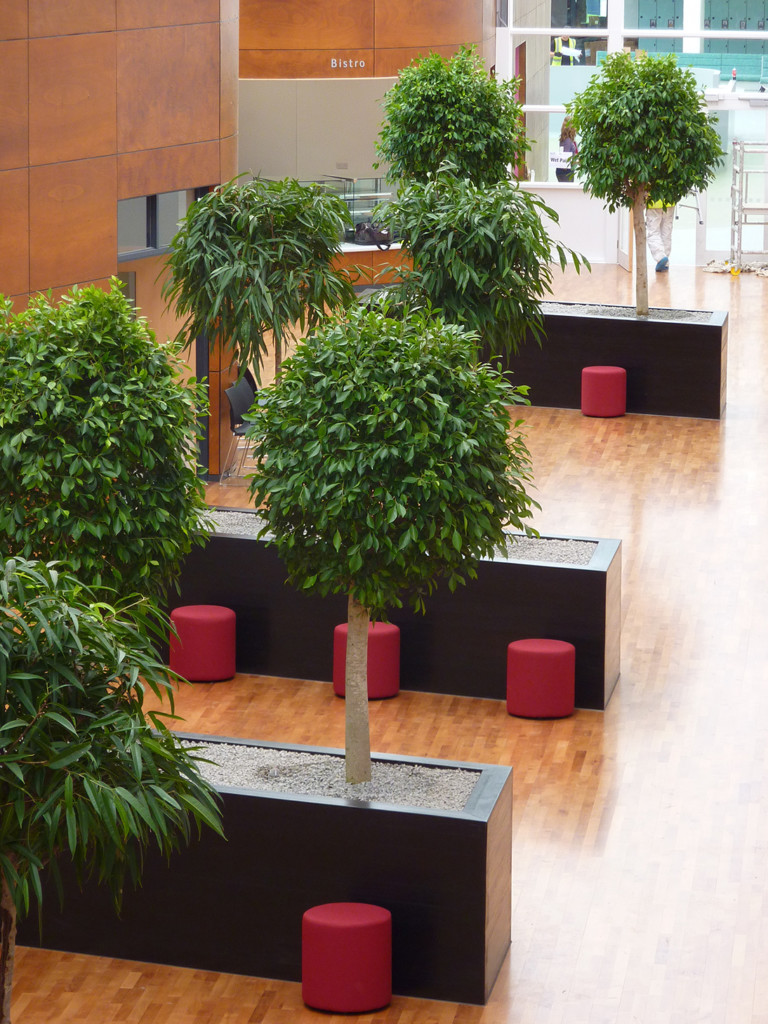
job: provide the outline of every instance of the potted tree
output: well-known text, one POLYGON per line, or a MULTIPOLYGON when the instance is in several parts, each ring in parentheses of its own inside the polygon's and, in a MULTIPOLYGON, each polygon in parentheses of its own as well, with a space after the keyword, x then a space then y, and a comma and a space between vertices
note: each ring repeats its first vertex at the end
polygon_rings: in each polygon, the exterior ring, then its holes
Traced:
MULTIPOLYGON (((534 503, 524 490, 530 474, 528 452, 508 409, 523 400, 494 368, 474 365, 475 337, 425 312, 390 317, 387 310, 354 306, 302 341, 253 411, 252 427, 260 469, 251 486, 293 580, 307 592, 343 592, 351 610, 347 668, 348 776, 356 786, 370 773, 365 656, 368 616, 407 601, 420 608, 440 577, 452 588, 474 574, 474 561, 501 541, 505 524, 525 531, 534 503)), ((331 899, 365 899, 392 907, 395 936, 394 984, 396 992, 479 1003, 487 998, 510 942, 511 768, 447 763, 449 767, 476 772, 477 782, 467 803, 459 809, 433 810, 366 800, 283 795, 233 787, 221 789, 227 840, 205 836, 168 865, 148 854, 140 893, 131 896, 118 923, 108 914, 99 886, 87 886, 78 899, 78 918, 45 914, 45 943, 61 948, 292 978, 300 977, 299 917, 308 906, 331 899), (306 836, 312 835, 314 857, 305 858, 306 836), (190 903, 191 888, 202 898, 190 903)))
POLYGON ((645 220, 647 202, 676 203, 692 189, 703 190, 712 179, 722 155, 717 132, 705 110, 692 73, 676 64, 675 55, 637 56, 621 52, 610 55, 585 90, 566 106, 579 138, 579 153, 572 158, 574 169, 588 191, 604 200, 608 209, 631 208, 635 242, 636 307, 562 304, 543 306, 546 356, 527 346, 512 364, 530 386, 534 404, 578 408, 580 404, 580 369, 589 364, 616 364, 627 369, 627 412, 720 418, 726 399, 727 313, 723 311, 649 310, 645 220))
POLYGON ((621 206, 631 210, 635 245, 636 275, 636 315, 649 315, 646 239, 646 208, 651 201, 673 206, 692 190, 704 191, 713 178, 723 155, 713 117, 707 114, 692 71, 678 65, 674 54, 646 56, 623 52, 609 55, 586 89, 565 105, 579 139, 579 151, 571 157, 574 169, 592 195, 604 200, 611 213, 621 206))
POLYGON ((540 299, 550 291, 552 259, 563 265, 571 258, 578 270, 583 262, 577 254, 552 242, 544 225, 545 216, 557 223, 557 214, 538 197, 519 188, 509 170, 522 162, 527 146, 521 108, 516 98, 517 81, 502 81, 489 76, 477 52, 464 47, 449 60, 433 53, 404 69, 384 99, 385 118, 377 144, 378 155, 389 162, 389 177, 398 185, 395 200, 382 206, 379 215, 399 234, 407 259, 397 268, 387 268, 396 275, 405 303, 417 304, 425 301, 442 310, 447 318, 479 333, 484 354, 515 351, 528 335, 542 342, 540 299))
POLYGON ((522 112, 515 93, 519 83, 515 80, 504 81, 488 75, 480 57, 474 48, 463 47, 449 60, 435 52, 414 61, 400 72, 397 81, 384 97, 383 105, 385 116, 376 145, 378 154, 389 166, 388 176, 395 182, 426 181, 447 161, 453 166, 458 177, 467 178, 479 185, 492 184, 507 177, 509 168, 521 163, 528 148, 522 112))
POLYGON ((530 478, 530 459, 517 423, 510 420, 509 406, 525 401, 497 370, 475 363, 475 336, 427 312, 402 311, 394 319, 386 302, 374 309, 352 308, 301 342, 277 383, 263 391, 250 428, 257 463, 250 489, 291 582, 308 592, 346 594, 349 603, 346 681, 346 776, 353 785, 371 779, 366 661, 369 620, 407 601, 419 610, 441 577, 452 591, 475 572, 475 560, 502 544, 505 525, 530 532, 528 521, 536 504, 524 489, 530 478))
POLYGON ((5 487, 0 520, 4 559, 0 568, 0 676, 3 682, 0 753, 2 907, 0 911, 0 966, 4 1024, 9 1018, 16 919, 42 898, 42 877, 61 883, 60 863, 80 878, 91 874, 121 902, 124 878, 139 882, 145 849, 151 843, 166 855, 191 835, 191 820, 220 828, 216 794, 197 772, 196 759, 168 730, 162 714, 143 715, 144 693, 173 697, 167 669, 156 660, 156 645, 167 640, 167 622, 156 610, 186 553, 206 538, 203 492, 195 471, 195 430, 201 395, 196 382, 182 383, 177 345, 160 346, 114 282, 107 293, 96 287, 71 290, 57 306, 41 295, 15 316, 9 301, 0 301, 0 463, 5 487), (115 600, 115 593, 145 596, 115 600))
POLYGON ((220 834, 218 799, 212 787, 200 776, 195 756, 166 726, 167 714, 143 711, 145 693, 173 698, 167 669, 157 661, 150 640, 160 625, 147 600, 135 597, 106 604, 104 588, 94 592, 61 565, 11 558, 0 563, 0 675, 2 679, 2 714, 0 718, 0 883, 0 984, 2 1003, 0 1022, 10 1024, 13 971, 17 917, 24 917, 35 902, 42 903, 45 874, 61 888, 62 874, 70 870, 79 881, 92 875, 120 907, 126 882, 140 883, 146 847, 155 846, 164 856, 185 843, 205 824, 220 834))

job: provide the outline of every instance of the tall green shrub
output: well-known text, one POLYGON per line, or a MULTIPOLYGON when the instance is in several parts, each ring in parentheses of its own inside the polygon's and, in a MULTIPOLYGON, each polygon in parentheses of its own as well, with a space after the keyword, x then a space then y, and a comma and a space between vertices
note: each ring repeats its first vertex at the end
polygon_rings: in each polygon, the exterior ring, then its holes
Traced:
POLYGON ((723 155, 713 118, 707 114, 702 96, 691 70, 677 66, 675 54, 634 57, 630 52, 610 54, 596 75, 586 89, 565 105, 579 139, 579 153, 573 158, 574 168, 592 194, 604 200, 609 210, 625 207, 632 210, 636 257, 636 305, 638 315, 648 315, 648 292, 645 211, 648 201, 673 205, 693 189, 704 190, 712 180, 723 155))
POLYGON ((390 165, 390 177, 395 180, 410 179, 424 181, 448 160, 453 165, 459 177, 467 177, 477 184, 491 184, 508 177, 509 169, 521 163, 527 148, 521 108, 516 97, 517 81, 503 81, 490 77, 477 51, 463 47, 449 60, 436 53, 418 59, 400 72, 397 81, 384 97, 385 120, 381 127, 377 148, 378 155, 390 165))
POLYGON ((544 333, 540 302, 551 290, 553 258, 563 267, 570 257, 577 269, 588 262, 566 247, 552 241, 544 222, 544 217, 556 224, 559 217, 536 194, 523 190, 509 178, 486 186, 457 176, 447 167, 424 182, 413 180, 404 183, 396 198, 382 212, 400 232, 403 247, 410 257, 397 272, 407 303, 427 302, 442 310, 446 318, 477 333, 489 353, 517 351, 528 332, 540 343, 544 333))
POLYGON ((511 419, 509 408, 526 400, 498 371, 485 364, 475 365, 475 336, 424 311, 391 319, 386 306, 369 310, 358 306, 333 319, 300 344, 274 385, 262 390, 249 432, 255 442, 256 468, 250 490, 267 521, 267 530, 294 584, 307 591, 347 594, 349 614, 346 684, 347 779, 354 784, 371 779, 366 676, 367 627, 371 616, 380 617, 407 601, 420 610, 440 578, 452 589, 475 575, 475 562, 500 546, 505 526, 526 530, 535 503, 526 492, 531 462, 517 422, 511 419))
POLYGON ((170 273, 163 290, 164 297, 185 320, 180 336, 187 346, 203 333, 232 347, 240 367, 250 367, 258 379, 267 350, 266 333, 272 333, 275 351, 275 368, 279 370, 285 343, 292 338, 295 324, 300 331, 311 330, 329 310, 354 302, 354 291, 346 271, 334 265, 350 217, 343 199, 317 184, 302 184, 291 178, 274 181, 257 178, 249 181, 231 180, 193 203, 173 240, 167 262, 170 273))
POLYGON ((204 540, 201 523, 205 506, 203 488, 196 471, 196 422, 204 400, 194 380, 184 384, 176 344, 159 345, 143 319, 137 319, 116 280, 108 293, 94 286, 70 291, 57 305, 38 295, 23 312, 13 315, 7 302, 0 305, 0 473, 4 495, 0 508, 0 547, 5 555, 67 561, 85 583, 162 596, 187 551, 204 540))
POLYGON ((140 882, 144 848, 151 844, 168 853, 186 842, 204 824, 220 831, 218 800, 210 785, 199 776, 196 754, 183 747, 166 725, 167 714, 143 711, 146 692, 173 700, 168 670, 157 662, 149 637, 167 634, 146 600, 122 597, 113 604, 104 604, 105 591, 93 592, 60 566, 18 559, 0 560, 0 891, 0 1024, 9 1024, 17 916, 27 914, 34 903, 42 901, 42 872, 60 885, 59 862, 69 863, 81 879, 92 876, 110 889, 119 907, 126 881, 140 882))

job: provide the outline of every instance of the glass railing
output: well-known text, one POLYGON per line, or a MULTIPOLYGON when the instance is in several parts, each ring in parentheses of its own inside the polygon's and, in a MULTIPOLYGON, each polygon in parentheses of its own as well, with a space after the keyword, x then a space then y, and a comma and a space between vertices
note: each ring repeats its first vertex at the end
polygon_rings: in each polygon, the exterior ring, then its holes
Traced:
POLYGON ((369 233, 361 230, 358 225, 374 224, 374 212, 377 206, 392 198, 392 191, 383 178, 350 178, 338 176, 327 176, 313 182, 323 185, 336 193, 343 199, 349 210, 352 222, 351 226, 347 228, 343 242, 373 245, 369 233))

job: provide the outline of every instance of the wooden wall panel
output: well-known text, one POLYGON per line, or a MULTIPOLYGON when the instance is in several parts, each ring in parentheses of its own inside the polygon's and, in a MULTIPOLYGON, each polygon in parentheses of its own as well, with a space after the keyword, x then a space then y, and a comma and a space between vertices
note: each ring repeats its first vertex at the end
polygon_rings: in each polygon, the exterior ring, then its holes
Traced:
POLYGON ((374 64, 374 50, 329 50, 308 49, 304 50, 240 50, 240 79, 274 78, 281 79, 316 78, 367 78, 372 76, 374 64))
POLYGON ((7 295, 20 295, 29 291, 29 243, 27 226, 28 222, 28 172, 26 168, 0 171, 0 222, 4 239, 13 239, 13 244, 0 244, 0 291, 7 295))
POLYGON ((209 24, 120 32, 117 41, 117 116, 118 148, 120 152, 164 147, 219 138, 219 25, 209 24))
POLYGON ((118 30, 139 29, 187 24, 199 24, 207 22, 219 22, 219 0, 117 0, 117 9, 116 13, 118 30))
POLYGON ((238 158, 238 136, 235 134, 227 138, 221 140, 219 145, 220 169, 217 182, 225 182, 229 181, 239 173, 238 158))
POLYGON ((326 0, 320 0, 309 6, 301 0, 242 0, 240 18, 240 78, 350 78, 394 76, 414 59, 433 51, 450 58, 461 45, 477 45, 490 68, 495 58, 495 0, 326 0))
MULTIPOLYGON (((167 276, 165 255, 120 263, 120 272, 133 272, 136 276, 136 295, 143 297, 138 310, 140 315, 146 318, 158 341, 165 342, 174 337, 181 326, 181 318, 177 317, 173 310, 169 310, 161 295, 160 290, 167 276)), ((185 353, 185 360, 190 366, 194 367, 194 347, 185 353)))
POLYGON ((375 0, 324 0, 310 4, 303 0, 242 0, 240 7, 240 50, 283 50, 368 48, 374 46, 373 29, 374 20, 373 11, 375 0))
POLYGON ((25 40, 0 41, 0 169, 23 167, 28 163, 28 96, 27 85, 28 71, 27 44, 25 40))
POLYGON ((107 277, 116 271, 117 232, 115 200, 117 188, 116 158, 109 157, 30 168, 30 289, 37 290, 107 277))
POLYGON ((29 146, 30 164, 35 165, 107 155, 115 152, 116 142, 115 116, 116 112, 115 95, 116 61, 114 32, 96 35, 76 35, 29 40, 29 146))
POLYGON ((238 129, 239 75, 238 47, 239 33, 239 24, 236 16, 222 21, 220 28, 220 91, 219 134, 223 139, 236 134, 238 129))
POLYGON ((144 150, 118 155, 118 196, 119 200, 162 192, 177 191, 219 182, 219 145, 217 140, 185 146, 144 150))
POLYGON ((454 55, 459 49, 459 45, 436 46, 403 48, 379 49, 375 50, 375 61, 374 74, 378 77, 396 77, 401 69, 409 66, 412 61, 425 57, 428 53, 435 52, 448 59, 454 55))
POLYGON ((416 47, 433 47, 449 45, 480 43, 483 35, 482 16, 482 0, 380 0, 376 0, 375 13, 375 32, 377 48, 416 47))
POLYGON ((47 37, 110 31, 115 30, 115 0, 29 0, 29 37, 47 37))
POLYGON ((3 0, 2 7, 2 18, 0 18, 0 40, 26 39, 28 32, 28 15, 27 0, 3 0))

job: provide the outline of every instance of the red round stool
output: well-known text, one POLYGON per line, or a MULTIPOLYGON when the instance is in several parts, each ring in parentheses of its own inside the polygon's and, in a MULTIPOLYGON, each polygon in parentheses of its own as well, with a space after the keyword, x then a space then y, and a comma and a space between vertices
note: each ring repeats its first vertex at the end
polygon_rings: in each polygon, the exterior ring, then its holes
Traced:
POLYGON ((392 992, 392 929, 390 912, 382 907, 363 903, 340 902, 312 907, 304 913, 302 921, 302 996, 305 1003, 315 1009, 340 1013, 363 1013, 380 1009, 390 1004, 392 992))
POLYGON ((581 390, 581 410, 584 415, 595 417, 616 417, 626 415, 626 398, 627 376, 626 371, 623 367, 611 366, 589 366, 582 369, 581 390))
POLYGON ((556 718, 572 715, 575 704, 575 647, 568 642, 549 639, 523 639, 509 643, 507 651, 507 710, 509 714, 520 717, 539 718, 556 718))
POLYGON ((190 681, 214 682, 232 678, 236 673, 236 616, 233 610, 219 605, 189 605, 175 608, 169 616, 177 635, 170 634, 170 669, 190 681))
MULTIPOLYGON (((396 696, 399 692, 400 662, 400 632, 399 627, 390 623, 378 622, 369 624, 368 631, 367 668, 368 699, 381 699, 396 696)), ((334 632, 333 667, 333 689, 337 696, 345 696, 346 653, 348 624, 344 623, 335 627, 334 632)))

